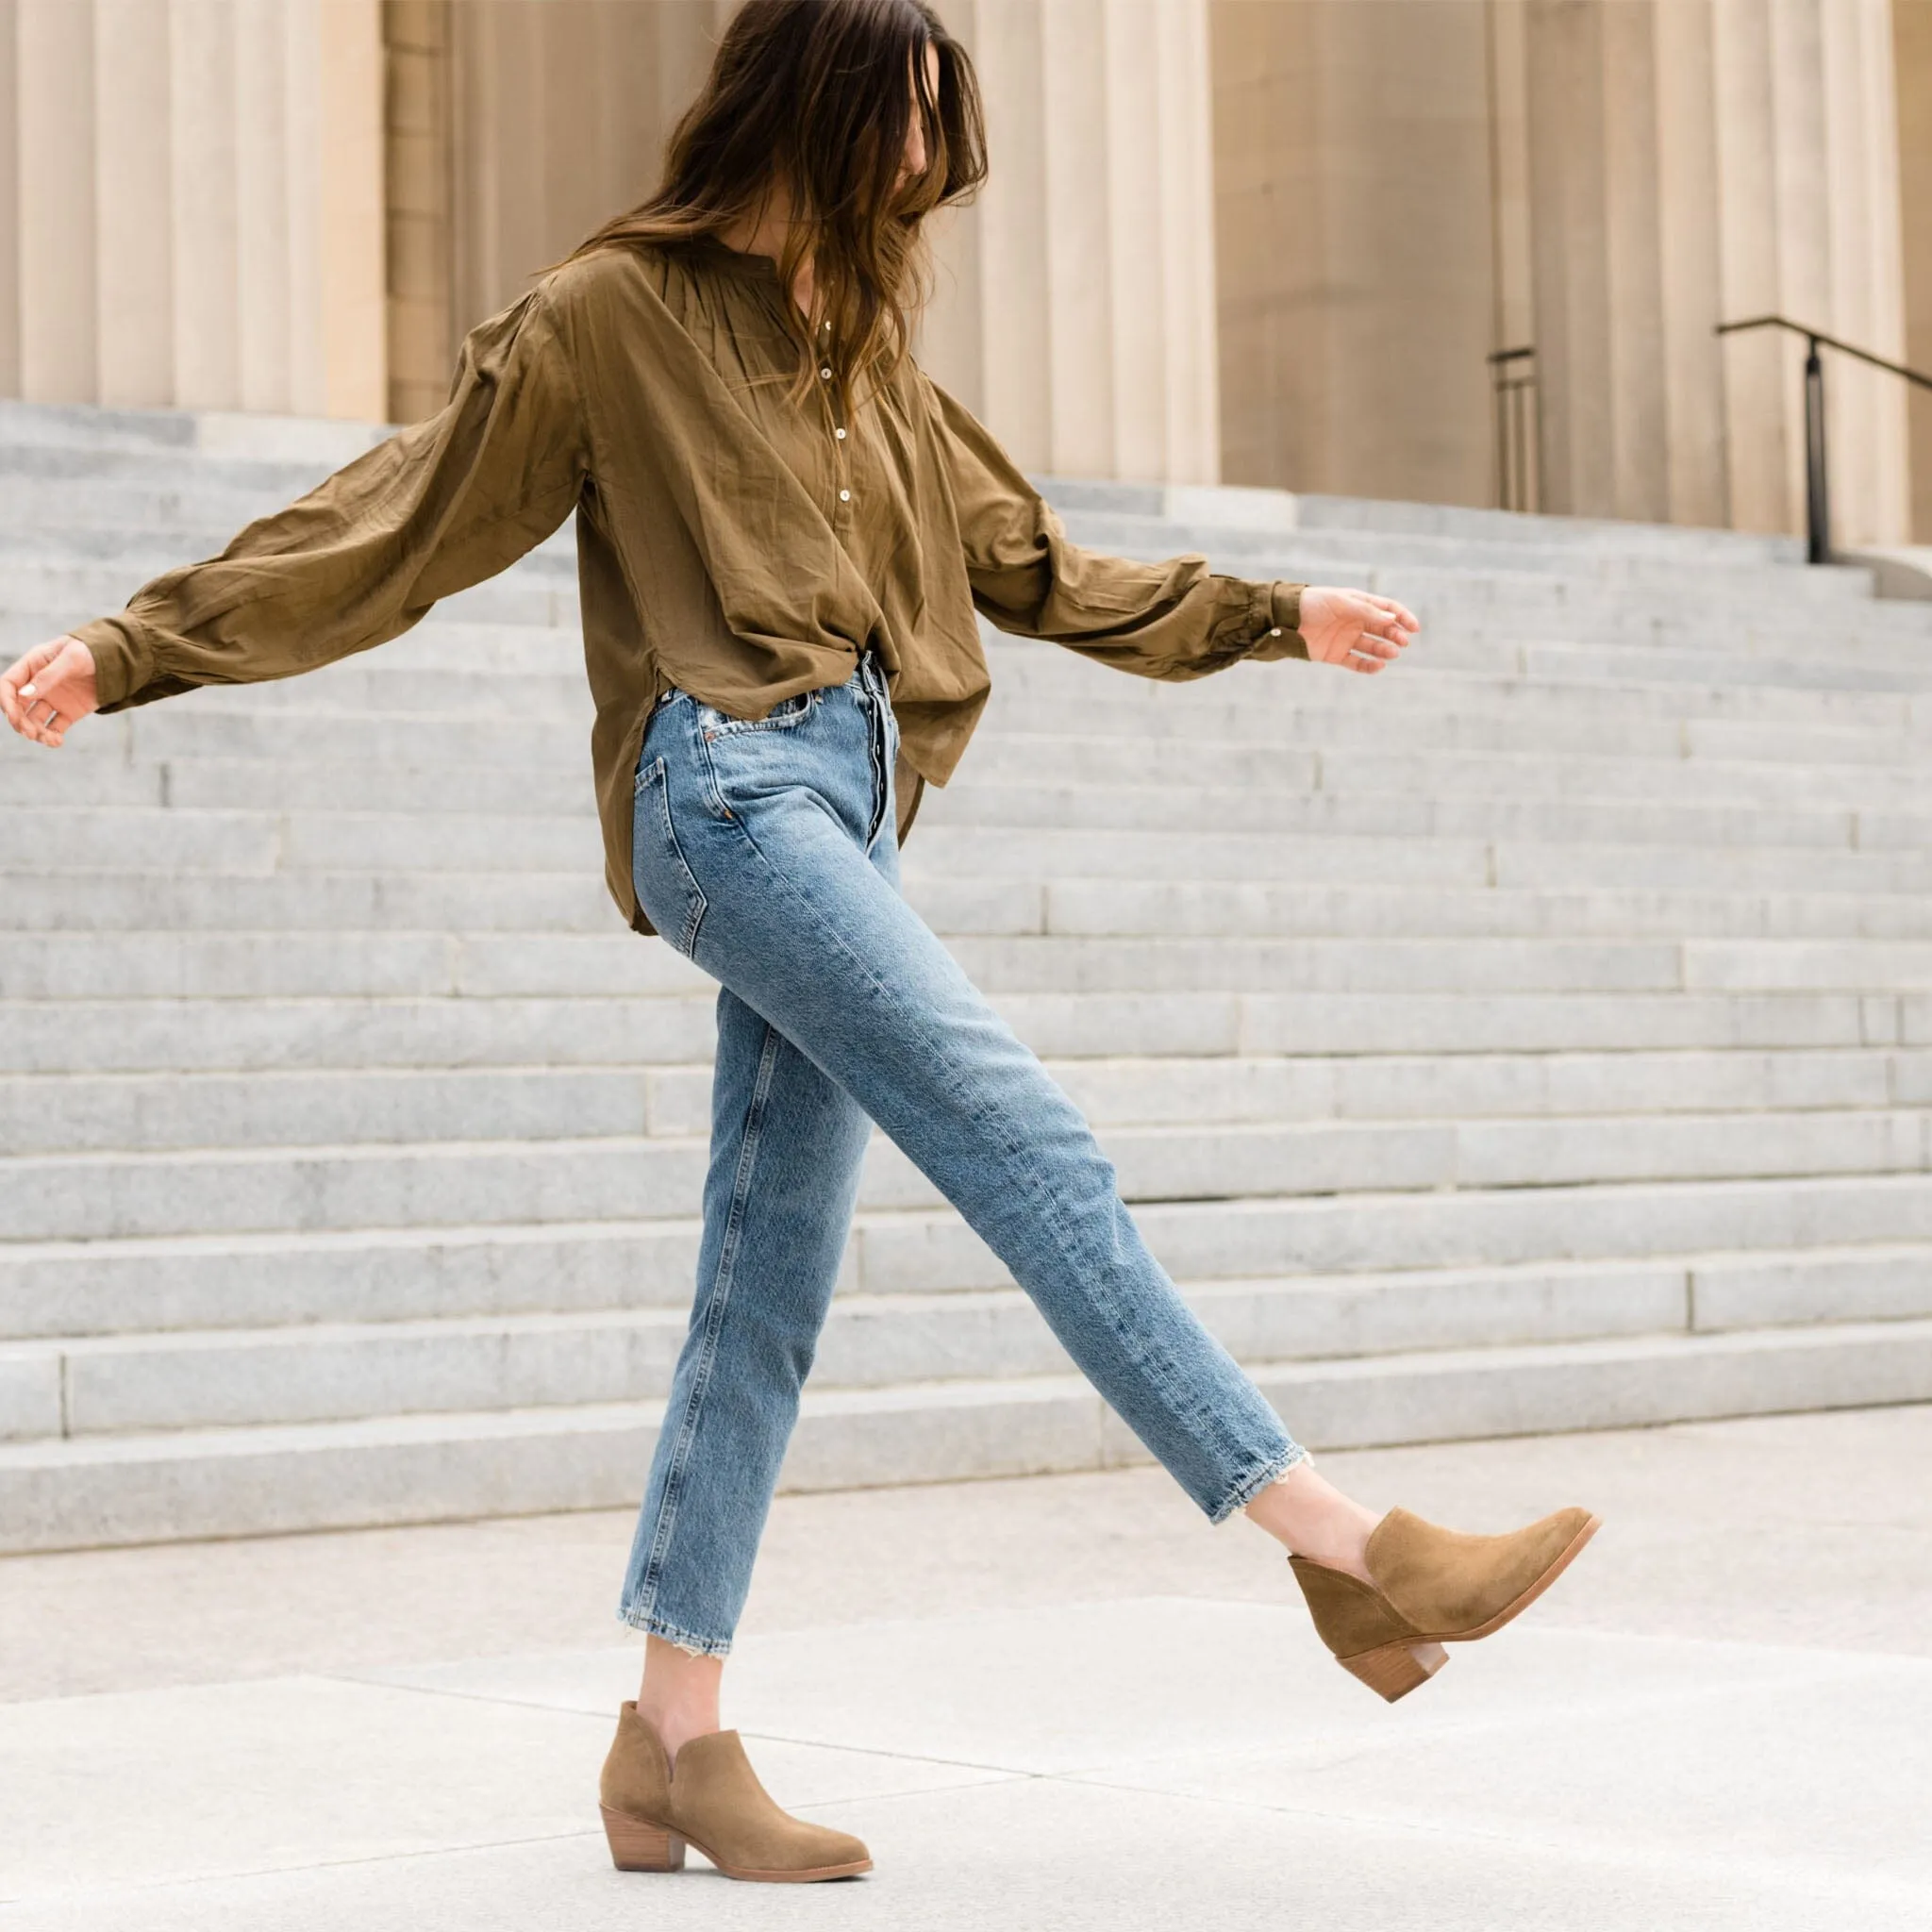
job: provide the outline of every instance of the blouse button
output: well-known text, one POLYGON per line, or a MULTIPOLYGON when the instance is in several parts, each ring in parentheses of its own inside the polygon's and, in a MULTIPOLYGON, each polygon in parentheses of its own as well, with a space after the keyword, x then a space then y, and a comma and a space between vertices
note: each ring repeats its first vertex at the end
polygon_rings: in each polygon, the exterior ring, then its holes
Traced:
POLYGON ((839 440, 846 440, 846 433, 845 427, 840 426, 835 428, 835 437, 839 440))
POLYGON ((828 366, 822 366, 820 373, 822 379, 830 380, 832 374, 832 369, 828 366))
POLYGON ((851 493, 849 489, 842 489, 838 492, 841 502, 849 501, 851 493))
POLYGON ((1281 628, 1277 626, 1271 629, 1269 633, 1270 637, 1279 637, 1282 633, 1281 628))

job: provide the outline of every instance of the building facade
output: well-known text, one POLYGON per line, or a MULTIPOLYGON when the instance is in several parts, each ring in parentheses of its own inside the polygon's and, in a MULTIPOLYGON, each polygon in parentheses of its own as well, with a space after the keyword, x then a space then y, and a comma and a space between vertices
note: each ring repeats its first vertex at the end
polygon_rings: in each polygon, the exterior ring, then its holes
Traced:
MULTIPOLYGON (((986 89, 994 175, 975 206, 944 218, 940 293, 924 329, 923 358, 1036 472, 1205 481, 1773 529, 1803 526, 1803 341, 1777 329, 1719 336, 1718 324, 1778 313, 1892 359, 1932 369, 1932 0, 941 0, 986 89)), ((437 407, 459 336, 607 215, 641 198, 731 0, 0 0, 0 392, 35 400, 412 419, 437 407)), ((1826 351, 1835 535, 1842 543, 1932 541, 1932 395, 1826 351)))

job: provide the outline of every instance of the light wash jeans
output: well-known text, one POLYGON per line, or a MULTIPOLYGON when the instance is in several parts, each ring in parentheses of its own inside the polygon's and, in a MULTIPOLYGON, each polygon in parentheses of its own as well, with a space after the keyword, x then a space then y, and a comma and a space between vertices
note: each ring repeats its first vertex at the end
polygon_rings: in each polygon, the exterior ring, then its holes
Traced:
POLYGON ((848 1234, 870 1124, 875 1120, 991 1247, 1101 1393, 1211 1520, 1220 1522, 1304 1457, 1262 1395, 1184 1303, 1120 1201, 1115 1174, 1081 1114, 899 894, 892 773, 898 740, 883 670, 869 651, 848 682, 782 701, 764 720, 737 721, 678 691, 664 694, 650 720, 637 770, 634 872, 639 899, 657 930, 721 983, 708 1174, 695 1302, 654 1457, 619 1607, 625 1622, 696 1652, 726 1654, 848 1234))

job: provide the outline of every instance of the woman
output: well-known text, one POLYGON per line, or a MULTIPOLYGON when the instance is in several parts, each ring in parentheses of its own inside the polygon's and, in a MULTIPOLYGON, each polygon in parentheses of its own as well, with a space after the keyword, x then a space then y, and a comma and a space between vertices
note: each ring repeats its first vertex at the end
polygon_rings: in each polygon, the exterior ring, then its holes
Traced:
POLYGON ((1085 1373, 1213 1522, 1240 1509, 1286 1546, 1320 1634, 1347 1669, 1392 1701, 1440 1668, 1442 1642, 1487 1635, 1543 1590, 1597 1526, 1573 1508, 1500 1538, 1457 1537, 1398 1509, 1379 1518, 1329 1486, 1148 1253, 1084 1120, 897 893, 898 849, 924 785, 952 774, 989 691, 974 616, 1154 678, 1191 679, 1241 659, 1304 658, 1374 675, 1418 629, 1393 599, 1211 575, 1198 557, 1142 566, 1081 552, 995 442, 905 352, 925 276, 924 215, 972 192, 985 174, 980 110, 971 64, 923 0, 750 0, 726 29, 706 89, 676 129, 659 193, 606 228, 466 341, 448 407, 359 458, 289 509, 249 526, 220 558, 162 575, 116 614, 27 654, 0 680, 0 708, 24 737, 56 746, 79 719, 208 684, 285 676, 399 635, 441 597, 499 571, 576 511, 595 774, 612 895, 637 931, 658 933, 720 981, 711 1150, 695 1307, 658 1441, 619 1612, 647 1636, 641 1694, 623 1707, 600 1790, 613 1857, 626 1870, 673 1870, 689 1841, 735 1877, 814 1880, 870 1868, 858 1840, 790 1818, 764 1793, 719 1712, 720 1675, 848 1230, 871 1122, 879 1122, 998 1254, 1085 1373))

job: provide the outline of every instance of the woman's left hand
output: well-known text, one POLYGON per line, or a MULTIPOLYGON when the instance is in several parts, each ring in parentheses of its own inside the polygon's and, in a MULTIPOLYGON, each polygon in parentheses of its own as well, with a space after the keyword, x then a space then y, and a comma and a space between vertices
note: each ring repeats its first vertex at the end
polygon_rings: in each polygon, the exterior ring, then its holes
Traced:
POLYGON ((1312 660, 1336 664, 1365 674, 1379 673, 1419 632, 1419 620, 1403 605, 1392 599, 1353 590, 1310 586, 1301 592, 1299 628, 1312 660))

